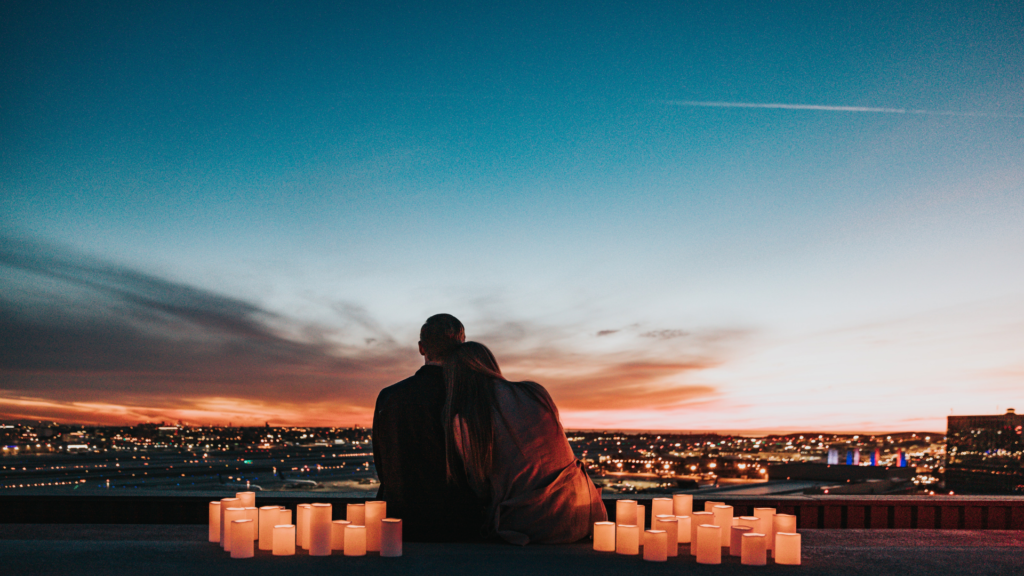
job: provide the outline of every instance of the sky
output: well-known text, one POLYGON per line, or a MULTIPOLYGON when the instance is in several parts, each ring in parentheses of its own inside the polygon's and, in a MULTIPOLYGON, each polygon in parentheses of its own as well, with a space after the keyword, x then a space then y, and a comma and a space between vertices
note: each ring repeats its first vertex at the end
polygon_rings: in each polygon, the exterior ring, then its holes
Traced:
POLYGON ((180 420, 190 424, 368 426, 379 390, 412 374, 423 361, 416 349, 419 328, 428 316, 445 311, 463 320, 468 338, 490 346, 509 380, 536 380, 551 392, 567 428, 750 431, 943 431, 949 414, 996 414, 1024 404, 1024 4, 1017 2, 387 2, 59 2, 11 0, 0 9, 0 418, 112 424, 180 420))

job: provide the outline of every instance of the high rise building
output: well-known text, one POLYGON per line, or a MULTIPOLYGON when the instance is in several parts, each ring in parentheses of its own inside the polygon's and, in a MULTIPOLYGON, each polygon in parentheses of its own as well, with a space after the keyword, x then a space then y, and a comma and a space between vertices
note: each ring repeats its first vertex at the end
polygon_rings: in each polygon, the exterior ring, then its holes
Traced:
POLYGON ((1005 415, 983 416, 948 416, 946 480, 947 488, 955 492, 978 493, 1013 493, 1024 492, 1024 416, 1016 414, 1012 408, 1005 415))

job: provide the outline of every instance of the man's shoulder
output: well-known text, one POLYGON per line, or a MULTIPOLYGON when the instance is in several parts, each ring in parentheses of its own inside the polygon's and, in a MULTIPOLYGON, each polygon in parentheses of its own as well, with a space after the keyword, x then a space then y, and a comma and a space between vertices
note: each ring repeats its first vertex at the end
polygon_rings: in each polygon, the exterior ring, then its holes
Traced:
POLYGON ((391 400, 398 400, 402 401, 412 398, 432 395, 440 385, 443 390, 443 382, 440 367, 424 366, 413 375, 397 383, 382 389, 378 396, 377 405, 378 411, 391 400))

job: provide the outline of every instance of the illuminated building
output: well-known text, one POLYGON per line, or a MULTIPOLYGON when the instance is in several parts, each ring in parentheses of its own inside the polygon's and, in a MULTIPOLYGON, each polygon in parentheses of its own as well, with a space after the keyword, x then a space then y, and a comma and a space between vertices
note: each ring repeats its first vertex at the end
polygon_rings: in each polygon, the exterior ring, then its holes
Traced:
POLYGON ((985 416, 948 416, 946 483, 947 488, 955 492, 994 493, 1024 492, 1024 416, 1015 414, 1014 409, 1009 409, 1005 415, 985 416))

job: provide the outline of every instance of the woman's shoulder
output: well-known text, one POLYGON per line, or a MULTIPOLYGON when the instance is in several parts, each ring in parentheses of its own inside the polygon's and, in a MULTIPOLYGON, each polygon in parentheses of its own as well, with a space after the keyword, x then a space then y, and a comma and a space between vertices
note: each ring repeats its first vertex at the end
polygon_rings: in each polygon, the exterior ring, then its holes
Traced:
POLYGON ((502 390, 506 394, 512 395, 518 399, 529 399, 546 407, 557 413, 557 409, 550 395, 544 387, 538 383, 530 381, 499 381, 498 390, 502 390))

